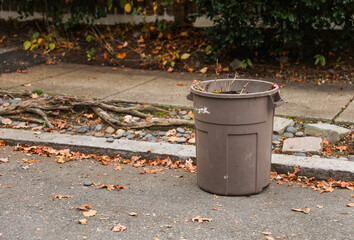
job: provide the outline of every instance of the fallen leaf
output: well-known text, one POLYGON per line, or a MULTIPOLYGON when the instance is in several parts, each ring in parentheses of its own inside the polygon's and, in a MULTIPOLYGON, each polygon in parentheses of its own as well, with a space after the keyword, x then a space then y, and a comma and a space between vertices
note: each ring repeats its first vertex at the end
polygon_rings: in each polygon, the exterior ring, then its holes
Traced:
POLYGON ((271 235, 273 233, 269 232, 262 232, 263 235, 271 235))
POLYGON ((57 163, 61 163, 61 164, 65 163, 65 161, 64 156, 57 156, 57 163))
POLYGON ((86 225, 87 223, 87 219, 81 219, 77 221, 79 222, 79 223, 83 225, 86 225))
POLYGON ((32 94, 31 97, 32 99, 36 99, 39 98, 39 95, 36 93, 32 94))
POLYGON ((204 74, 207 72, 208 68, 209 67, 205 67, 199 70, 199 71, 204 74))
POLYGON ((150 149, 146 152, 149 153, 150 153, 154 150, 152 149, 150 149))
POLYGON ((91 114, 84 114, 84 116, 88 119, 93 119, 94 115, 93 113, 91 114))
POLYGON ((71 195, 56 195, 55 194, 54 199, 57 198, 60 200, 63 198, 70 198, 73 196, 71 195))
POLYGON ((191 73, 194 71, 194 68, 190 67, 186 70, 191 73))
POLYGON ((290 210, 298 212, 302 212, 306 214, 308 214, 310 212, 310 208, 302 209, 297 209, 293 208, 290 210))
POLYGON ((111 218, 109 217, 100 217, 100 221, 103 220, 109 220, 111 218))
POLYGON ((276 73, 276 77, 278 78, 282 78, 283 76, 283 75, 276 73))
POLYGON ((167 131, 165 135, 168 136, 173 136, 177 133, 176 129, 172 129, 168 131, 167 131))
POLYGON ((184 60, 188 59, 189 57, 190 59, 190 54, 189 53, 185 53, 181 55, 181 59, 184 60))
POLYGON ((268 240, 274 240, 274 238, 270 236, 266 236, 265 239, 268 240))
POLYGON ((9 161, 8 157, 4 158, 0 158, 0 163, 5 163, 9 162, 9 161))
POLYGON ((123 231, 127 229, 126 227, 120 224, 115 225, 117 226, 111 228, 112 232, 119 232, 123 231))
POLYGON ((118 69, 115 67, 113 67, 112 70, 116 71, 118 69))
POLYGON ((354 207, 354 202, 350 203, 349 203, 345 206, 350 207, 354 207))
POLYGON ((120 59, 124 59, 126 57, 126 53, 122 52, 120 52, 117 54, 117 58, 120 59))
POLYGON ((178 86, 185 86, 185 84, 181 83, 177 83, 178 86))
POLYGON ((89 211, 87 210, 92 209, 91 205, 87 204, 83 204, 85 205, 82 205, 76 208, 83 211, 89 211))
POLYGON ((177 141, 179 138, 175 136, 172 136, 168 138, 168 142, 177 142, 177 141))
POLYGON ((329 145, 329 142, 325 139, 323 139, 322 142, 323 144, 328 145, 329 145))
POLYGON ((341 151, 341 152, 346 150, 347 148, 347 146, 335 146, 335 148, 341 151))
POLYGON ((320 209, 323 209, 325 207, 321 205, 317 205, 316 207, 320 209))
POLYGON ((114 167, 114 170, 121 170, 123 168, 121 166, 118 166, 114 167))
POLYGON ((222 209, 217 208, 213 206, 212 205, 212 209, 216 211, 222 211, 222 209))
POLYGON ((175 69, 171 67, 170 67, 166 70, 169 72, 171 72, 175 69))
POLYGON ((213 220, 210 218, 203 218, 199 216, 192 218, 192 222, 198 221, 200 223, 206 222, 210 222, 213 220))
POLYGON ((132 216, 137 216, 138 214, 134 212, 130 212, 129 215, 132 216))
POLYGON ((87 217, 91 217, 96 215, 97 211, 96 210, 92 210, 92 209, 88 211, 82 213, 83 215, 83 216, 87 217))
POLYGON ((191 159, 187 160, 186 159, 185 167, 187 171, 192 172, 197 172, 197 168, 194 164, 193 166, 193 160, 191 159))
POLYGON ((121 185, 114 185, 114 187, 118 190, 123 189, 127 189, 127 188, 121 185))
POLYGON ((301 82, 303 80, 300 78, 295 78, 293 79, 297 82, 301 82))
POLYGON ((114 185, 111 185, 103 184, 99 186, 102 188, 106 188, 110 191, 114 190, 114 185))
POLYGON ((31 87, 31 86, 30 82, 29 84, 23 84, 24 87, 31 87))
POLYGON ((12 120, 8 118, 3 117, 2 120, 2 124, 6 125, 10 125, 12 122, 12 120))
POLYGON ((45 64, 50 65, 53 63, 51 62, 53 61, 49 60, 48 61, 47 60, 45 64))

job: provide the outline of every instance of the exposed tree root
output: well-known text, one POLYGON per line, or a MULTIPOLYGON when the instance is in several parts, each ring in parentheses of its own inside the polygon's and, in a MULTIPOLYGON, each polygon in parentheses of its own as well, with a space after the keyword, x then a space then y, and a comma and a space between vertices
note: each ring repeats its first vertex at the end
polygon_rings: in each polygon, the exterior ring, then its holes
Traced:
MULTIPOLYGON (((166 110, 161 108, 150 105, 139 105, 126 107, 127 104, 116 101, 106 101, 104 102, 86 98, 81 98, 59 95, 51 96, 44 94, 39 97, 23 101, 17 104, 6 107, 0 109, 0 116, 7 116, 14 119, 21 119, 38 123, 44 121, 49 128, 54 129, 54 125, 50 121, 49 115, 59 116, 59 111, 74 111, 74 107, 80 107, 89 108, 99 117, 104 121, 113 127, 117 128, 118 127, 130 129, 138 129, 162 126, 194 126, 194 121, 190 120, 159 118, 152 118, 151 112, 157 111, 160 112, 167 112, 166 110), (133 123, 129 123, 122 121, 118 118, 111 116, 111 113, 122 114, 127 114, 145 119, 142 121, 133 123), (22 116, 20 115, 26 113, 31 113, 40 116, 42 120, 22 116)), ((28 92, 8 92, 0 89, 0 96, 4 97, 9 96, 13 98, 18 97, 27 97, 32 95, 28 92)))

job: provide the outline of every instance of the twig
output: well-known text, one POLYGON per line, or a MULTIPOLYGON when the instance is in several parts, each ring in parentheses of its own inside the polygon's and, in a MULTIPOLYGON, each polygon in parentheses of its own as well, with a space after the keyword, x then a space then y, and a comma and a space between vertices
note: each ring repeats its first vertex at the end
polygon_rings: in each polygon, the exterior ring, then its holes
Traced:
POLYGON ((250 79, 243 87, 240 92, 241 95, 244 91, 246 91, 246 88, 249 83, 250 83, 250 79))

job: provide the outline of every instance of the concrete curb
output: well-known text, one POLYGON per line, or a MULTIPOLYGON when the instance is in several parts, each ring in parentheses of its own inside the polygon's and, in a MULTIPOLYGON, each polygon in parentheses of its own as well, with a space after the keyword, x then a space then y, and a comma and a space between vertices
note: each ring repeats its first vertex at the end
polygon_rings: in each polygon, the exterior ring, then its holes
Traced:
MULTIPOLYGON (((74 151, 79 151, 83 153, 91 153, 109 155, 119 155, 124 158, 130 158, 135 155, 150 159, 169 157, 173 160, 180 160, 184 161, 190 158, 195 160, 195 146, 164 143, 149 142, 129 140, 116 140, 112 143, 108 143, 105 138, 98 138, 91 136, 74 135, 51 133, 46 133, 36 134, 32 131, 28 130, 6 129, 0 129, 0 140, 5 140, 11 145, 21 144, 38 145, 44 145, 59 149, 68 148, 74 151)), ((300 175, 310 177, 314 177, 317 179, 327 179, 332 177, 337 180, 354 181, 354 162, 335 159, 336 160, 310 157, 305 157, 277 154, 272 154, 272 171, 276 171, 282 173, 292 172, 294 165, 300 166, 301 170, 300 175)))

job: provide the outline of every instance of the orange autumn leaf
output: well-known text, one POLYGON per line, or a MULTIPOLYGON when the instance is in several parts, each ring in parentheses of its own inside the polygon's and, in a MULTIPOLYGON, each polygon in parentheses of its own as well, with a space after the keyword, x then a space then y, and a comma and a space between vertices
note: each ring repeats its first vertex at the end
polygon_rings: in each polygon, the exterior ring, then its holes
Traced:
POLYGON ((73 196, 71 195, 56 195, 55 194, 54 199, 58 198, 60 200, 63 198, 70 198, 73 196))
POLYGON ((118 166, 114 167, 114 169, 115 171, 123 169, 120 167, 122 166, 118 166))
POLYGON ((335 148, 341 151, 341 152, 346 150, 347 148, 347 146, 335 146, 335 148))
POLYGON ((115 67, 113 67, 112 70, 116 71, 118 69, 115 67))
POLYGON ((120 52, 117 54, 117 58, 120 59, 124 59, 126 57, 126 53, 122 52, 120 52))
POLYGON ((185 86, 185 84, 181 83, 177 83, 178 86, 185 86))
POLYGON ((104 60, 106 60, 108 56, 107 52, 106 54, 105 52, 103 55, 104 60))
POLYGON ((85 205, 82 205, 76 208, 83 211, 89 211, 87 210, 92 209, 91 205, 87 204, 83 204, 85 205))
POLYGON ((303 80, 300 78, 295 78, 293 79, 297 82, 301 82, 303 80))
POLYGON ((302 212, 306 214, 308 214, 309 213, 311 209, 309 208, 303 209, 299 209, 293 208, 290 210, 298 212, 302 212))
POLYGON ((151 51, 153 52, 151 53, 155 54, 159 53, 159 50, 155 49, 151 51))
POLYGON ((323 139, 322 142, 323 144, 328 145, 329 145, 329 142, 325 139, 323 139))

